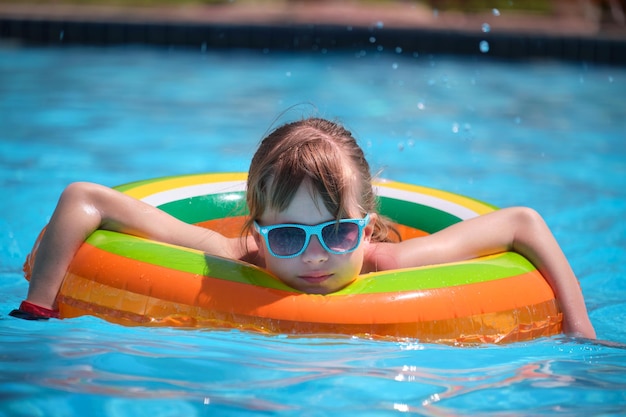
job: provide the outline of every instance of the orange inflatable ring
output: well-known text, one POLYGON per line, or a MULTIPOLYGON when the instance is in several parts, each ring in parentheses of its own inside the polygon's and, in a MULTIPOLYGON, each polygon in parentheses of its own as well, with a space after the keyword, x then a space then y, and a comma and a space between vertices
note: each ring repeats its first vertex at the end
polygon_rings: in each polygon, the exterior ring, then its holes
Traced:
MULTIPOLYGON (((551 288, 530 262, 516 253, 508 252, 463 262, 373 273, 361 276, 347 288, 329 295, 303 294, 287 286, 263 270, 246 263, 210 256, 199 251, 112 232, 99 230, 93 233, 79 249, 68 270, 58 297, 61 318, 91 315, 124 325, 230 328, 289 334, 341 334, 377 338, 410 338, 424 342, 461 343, 495 343, 521 341, 557 334, 561 331, 562 316, 551 288)), ((147 180, 116 187, 120 191, 149 203, 185 221, 218 230, 227 235, 239 235, 245 214, 245 173, 191 175, 147 180)), ((393 219, 406 238, 434 232, 456 222, 494 210, 493 206, 465 197, 438 190, 394 182, 380 182, 375 185, 379 198, 381 213, 393 219)), ((27 278, 34 258, 34 251, 25 264, 27 278)))

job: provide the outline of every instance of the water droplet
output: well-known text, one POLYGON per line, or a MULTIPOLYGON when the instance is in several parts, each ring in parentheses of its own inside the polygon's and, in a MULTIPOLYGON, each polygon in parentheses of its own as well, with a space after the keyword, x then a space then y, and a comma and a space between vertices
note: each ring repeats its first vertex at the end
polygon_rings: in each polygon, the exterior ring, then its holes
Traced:
POLYGON ((377 46, 377 50, 381 52, 385 49, 384 48, 382 45, 378 45, 380 46, 377 46))
POLYGON ((63 41, 64 37, 64 32, 65 31, 61 30, 59 36, 59 40, 62 41, 63 41))
POLYGON ((402 48, 398 46, 398 47, 395 48, 395 52, 398 54, 401 54, 403 50, 402 48))
POLYGON ((396 64, 395 61, 392 65, 392 67, 395 71, 396 68, 397 70, 399 66, 397 62, 396 64))
POLYGON ((501 15, 499 9, 495 8, 492 9, 492 14, 495 16, 499 16, 501 15))
MULTIPOLYGON (((410 408, 408 404, 400 403, 394 403, 394 407, 393 405, 394 410, 405 413, 410 411, 410 408)), ((398 375, 397 377, 396 375, 396 380, 398 380, 398 378, 402 377, 402 375, 398 375)))
POLYGON ((608 79, 609 83, 613 83, 614 79, 612 76, 609 76, 608 79))
POLYGON ((288 77, 291 77, 292 73, 289 71, 288 71, 284 74, 288 77))
POLYGON ((486 41, 484 40, 479 43, 480 52, 485 53, 489 52, 489 47, 490 49, 489 43, 486 41))
POLYGON ((414 58, 418 58, 419 57, 419 53, 418 52, 414 52, 413 55, 414 58))
POLYGON ((486 33, 490 32, 491 29, 489 24, 487 23, 483 23, 481 27, 482 32, 486 33))
POLYGON ((373 36, 372 35, 369 39, 370 44, 371 43, 375 43, 376 42, 376 38, 373 36))
POLYGON ((376 24, 376 28, 379 29, 383 29, 384 27, 384 23, 382 21, 378 21, 376 24))
POLYGON ((456 134, 457 133, 459 132, 459 124, 456 122, 455 121, 452 125, 452 132, 456 134))
POLYGON ((424 110, 425 108, 425 104, 423 102, 419 102, 417 105, 417 108, 420 110, 424 110))
POLYGON ((398 143, 398 149, 399 151, 403 151, 405 146, 403 142, 399 142, 401 143, 398 143))

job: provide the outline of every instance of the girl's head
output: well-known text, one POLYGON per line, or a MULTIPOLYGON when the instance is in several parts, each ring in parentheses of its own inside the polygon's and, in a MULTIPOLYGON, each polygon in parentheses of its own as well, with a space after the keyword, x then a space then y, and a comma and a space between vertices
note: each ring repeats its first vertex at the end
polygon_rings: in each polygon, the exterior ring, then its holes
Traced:
MULTIPOLYGON (((362 217, 376 211, 376 199, 372 188, 369 167, 362 150, 348 130, 336 123, 320 118, 309 118, 281 126, 268 135, 262 142, 252 160, 249 171, 247 187, 247 202, 251 220, 259 219, 267 208, 283 212, 290 204, 301 184, 307 183, 322 200, 325 207, 335 219, 362 217)), ((386 235, 387 230, 380 231, 386 235)))
MULTIPOLYGON (((247 202, 250 213, 248 231, 255 220, 266 226, 278 223, 292 223, 315 224, 330 220, 338 220, 346 218, 364 218, 369 212, 373 221, 364 235, 366 240, 386 241, 388 231, 387 223, 376 215, 376 200, 372 187, 369 167, 362 150, 348 130, 336 123, 318 118, 309 118, 281 126, 269 134, 262 142, 252 160, 248 176, 247 191, 247 202)), ((364 252, 362 248, 350 254, 334 255, 325 252, 314 237, 310 239, 309 248, 295 260, 274 258, 265 251, 260 243, 259 248, 267 268, 288 284, 304 291, 325 293, 338 290, 356 278, 362 265, 364 252), (332 271, 333 277, 322 284, 322 275, 332 271)), ((259 236, 256 242, 261 243, 259 236)))

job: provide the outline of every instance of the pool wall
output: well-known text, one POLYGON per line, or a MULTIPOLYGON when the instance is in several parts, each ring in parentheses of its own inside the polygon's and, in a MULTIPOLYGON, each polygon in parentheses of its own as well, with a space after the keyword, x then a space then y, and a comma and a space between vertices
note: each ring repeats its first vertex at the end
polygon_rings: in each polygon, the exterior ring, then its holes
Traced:
POLYGON ((616 65, 626 65, 626 39, 591 35, 526 33, 516 32, 485 33, 450 29, 412 28, 401 28, 372 25, 368 27, 333 24, 264 23, 246 24, 151 21, 141 22, 122 22, 111 19, 51 18, 39 16, 13 16, 0 14, 0 40, 22 42, 28 44, 57 46, 62 45, 108 45, 139 44, 175 47, 210 48, 243 48, 297 51, 317 51, 345 49, 358 51, 379 50, 403 51, 407 53, 463 55, 468 56, 488 53, 491 57, 509 59, 529 59, 542 58, 579 61, 616 65), (488 52, 482 51, 479 46, 482 41, 488 42, 488 52))

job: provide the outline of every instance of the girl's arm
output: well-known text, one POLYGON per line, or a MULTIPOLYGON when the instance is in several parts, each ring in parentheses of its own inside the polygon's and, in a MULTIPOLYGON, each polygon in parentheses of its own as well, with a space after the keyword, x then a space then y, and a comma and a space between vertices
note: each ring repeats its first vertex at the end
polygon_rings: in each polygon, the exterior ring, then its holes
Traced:
POLYGON ((232 258, 239 258, 242 254, 237 252, 241 246, 235 244, 235 239, 228 239, 219 233, 185 223, 154 207, 105 186, 84 182, 70 184, 62 194, 39 245, 33 269, 26 302, 52 310, 56 309, 56 298, 67 269, 79 247, 96 228, 126 233, 159 241, 202 250, 211 254, 232 258))
POLYGON ((430 236, 408 240, 399 244, 402 248, 394 252, 397 267, 409 267, 458 261, 506 251, 515 251, 524 256, 533 263, 546 279, 555 293, 564 315, 563 329, 565 333, 595 339, 595 331, 589 319, 582 293, 577 279, 563 252, 542 217, 535 210, 520 207, 501 210, 458 223, 430 236))

